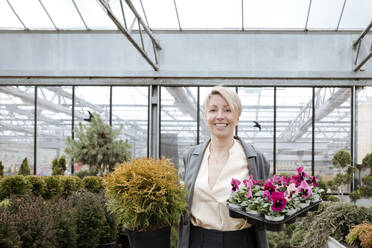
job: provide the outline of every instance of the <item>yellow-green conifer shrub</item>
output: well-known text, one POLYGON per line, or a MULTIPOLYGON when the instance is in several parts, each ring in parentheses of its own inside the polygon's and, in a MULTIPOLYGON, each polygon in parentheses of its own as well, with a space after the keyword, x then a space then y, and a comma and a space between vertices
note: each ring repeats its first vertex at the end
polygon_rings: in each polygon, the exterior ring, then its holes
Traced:
POLYGON ((117 214, 125 228, 134 231, 143 231, 154 230, 169 226, 173 223, 179 220, 180 216, 187 208, 187 192, 183 185, 179 181, 179 176, 176 169, 169 159, 164 159, 140 158, 129 162, 125 162, 121 164, 110 174, 104 178, 104 185, 106 190, 106 194, 109 199, 109 208, 117 214))
POLYGON ((346 240, 349 245, 360 245, 360 247, 365 248, 371 248, 372 246, 372 225, 366 222, 362 222, 364 223, 355 226, 351 229, 349 233, 346 237, 346 240))

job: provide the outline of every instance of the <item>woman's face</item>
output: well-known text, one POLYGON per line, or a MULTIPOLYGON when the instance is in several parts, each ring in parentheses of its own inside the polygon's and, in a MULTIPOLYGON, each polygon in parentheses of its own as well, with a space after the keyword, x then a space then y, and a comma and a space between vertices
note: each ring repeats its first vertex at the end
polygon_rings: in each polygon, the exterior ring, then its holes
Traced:
POLYGON ((215 136, 216 138, 220 138, 233 137, 235 128, 238 122, 238 118, 237 114, 232 112, 232 110, 228 104, 221 95, 212 95, 209 100, 207 107, 206 116, 206 121, 211 133, 211 136, 215 136))

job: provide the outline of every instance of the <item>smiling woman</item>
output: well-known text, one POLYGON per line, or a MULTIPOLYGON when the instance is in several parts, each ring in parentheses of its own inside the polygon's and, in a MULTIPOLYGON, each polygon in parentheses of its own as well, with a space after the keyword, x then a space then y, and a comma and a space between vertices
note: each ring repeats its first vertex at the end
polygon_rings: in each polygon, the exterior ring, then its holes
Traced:
POLYGON ((230 194, 230 177, 241 181, 251 175, 256 179, 266 180, 269 173, 269 164, 264 156, 251 145, 247 144, 238 137, 233 137, 242 111, 241 100, 235 91, 221 86, 216 86, 211 89, 204 102, 204 115, 210 134, 210 139, 202 144, 191 148, 185 153, 184 162, 183 180, 190 193, 188 200, 190 214, 182 217, 180 228, 180 236, 179 247, 186 248, 199 247, 202 242, 205 247, 221 248, 230 247, 233 242, 236 248, 268 247, 265 230, 258 230, 244 219, 235 219, 230 217, 226 204, 230 194), (219 242, 220 238, 224 241, 219 242))

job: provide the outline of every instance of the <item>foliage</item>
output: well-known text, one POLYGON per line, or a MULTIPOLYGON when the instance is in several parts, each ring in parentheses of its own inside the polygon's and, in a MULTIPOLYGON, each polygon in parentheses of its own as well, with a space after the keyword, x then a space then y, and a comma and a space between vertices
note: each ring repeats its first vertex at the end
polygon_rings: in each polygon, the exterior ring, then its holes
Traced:
POLYGON ((119 221, 118 216, 107 208, 107 202, 108 202, 107 198, 105 198, 103 191, 102 193, 96 194, 100 202, 101 207, 104 213, 104 219, 103 224, 101 228, 101 233, 99 242, 100 244, 104 244, 109 243, 113 241, 117 238, 119 221))
POLYGON ((289 242, 293 232, 294 227, 295 229, 296 224, 294 224, 286 225, 288 224, 284 225, 283 231, 275 232, 267 231, 267 237, 269 245, 270 248, 290 248, 291 246, 289 242))
POLYGON ((78 192, 72 196, 72 200, 75 208, 74 217, 76 221, 76 229, 78 234, 77 243, 78 247, 97 247, 100 237, 105 218, 105 214, 101 206, 101 202, 100 201, 95 194, 88 192, 78 192))
POLYGON ((33 175, 30 175, 25 177, 25 178, 31 185, 31 191, 34 195, 39 196, 45 195, 44 194, 46 190, 46 184, 44 180, 39 176, 33 175))
POLYGON ((45 176, 43 177, 42 177, 46 184, 46 189, 43 195, 44 198, 46 199, 50 199, 53 197, 61 194, 63 189, 62 188, 61 181, 59 177, 60 176, 45 176))
POLYGON ((361 192, 358 188, 358 190, 356 190, 352 192, 349 194, 350 200, 354 203, 359 199, 361 198, 361 192))
POLYGON ((12 195, 20 196, 25 195, 29 192, 31 191, 31 185, 28 180, 26 180, 24 176, 18 175, 14 176, 9 176, 3 177, 0 181, 0 200, 7 198, 8 198, 12 195))
POLYGON ((74 211, 74 207, 70 198, 58 197, 56 201, 52 201, 50 206, 53 212, 53 217, 55 236, 55 247, 58 248, 66 248, 64 247, 75 248, 77 245, 77 238, 78 236, 75 223, 75 218, 72 218, 74 211))
POLYGON ((340 198, 336 197, 338 196, 330 195, 326 195, 325 199, 324 200, 332 202, 340 202, 340 198))
POLYGON ((366 154, 362 161, 363 166, 366 167, 370 168, 370 174, 372 177, 372 153, 367 153, 369 154, 366 154))
POLYGON ((62 195, 66 196, 70 195, 75 192, 79 190, 83 187, 83 183, 81 179, 79 177, 75 176, 59 176, 58 179, 59 177, 61 187, 61 191, 62 195))
POLYGON ((102 177, 94 176, 87 176, 83 178, 83 184, 85 189, 93 193, 97 193, 101 192, 104 188, 103 183, 103 179, 102 177))
POLYGON ((91 172, 87 170, 82 170, 74 174, 77 176, 81 179, 82 179, 87 176, 97 176, 97 173, 94 171, 91 172))
POLYGON ((116 164, 127 160, 130 158, 129 145, 128 141, 117 140, 118 137, 122 128, 115 130, 109 125, 105 124, 104 123, 98 114, 94 114, 89 126, 84 126, 79 122, 79 127, 75 129, 76 139, 72 140, 71 137, 67 137, 65 153, 75 161, 80 162, 89 166, 91 171, 98 171, 102 175, 106 170, 111 171, 116 164))
POLYGON ((17 232, 16 224, 15 219, 14 219, 12 214, 9 212, 5 206, 0 204, 0 247, 5 248, 21 248, 22 243, 20 237, 17 232))
POLYGON ((30 169, 28 163, 27 157, 23 160, 18 172, 18 175, 22 175, 27 176, 25 175, 30 175, 30 169))
POLYGON ((4 175, 4 167, 2 163, 2 161, 0 161, 0 177, 3 177, 4 175))
POLYGON ((363 222, 363 223, 353 227, 350 231, 346 238, 347 243, 351 245, 355 244, 359 245, 363 248, 371 248, 372 246, 372 225, 367 223, 368 222, 363 222))
POLYGON ((334 156, 332 160, 332 163, 337 166, 343 168, 351 164, 352 160, 350 153, 348 151, 340 150, 334 156))
POLYGON ((11 204, 8 206, 9 212, 13 214, 14 219, 16 228, 22 242, 22 247, 34 247, 47 248, 54 247, 55 239, 55 232, 53 226, 53 212, 49 205, 44 200, 41 196, 37 197, 30 194, 26 196, 22 197, 15 198, 11 198, 11 204))
POLYGON ((305 247, 314 248, 323 247, 330 235, 338 241, 345 241, 344 238, 352 227, 361 223, 364 221, 372 222, 372 208, 360 207, 351 204, 339 203, 332 203, 321 204, 322 207, 312 215, 305 218, 296 228, 291 239, 291 245, 294 247, 305 247))
POLYGON ((60 158, 57 158, 53 159, 52 164, 52 175, 64 175, 64 174, 66 170, 66 160, 65 156, 62 155, 60 158))
POLYGON ((109 209, 117 213, 125 228, 135 231, 143 231, 159 229, 166 226, 170 226, 173 222, 178 221, 182 212, 187 210, 187 204, 186 200, 187 192, 183 185, 179 183, 179 176, 174 166, 169 159, 162 159, 142 158, 120 164, 113 172, 105 177, 104 182, 107 197, 109 198, 109 209))

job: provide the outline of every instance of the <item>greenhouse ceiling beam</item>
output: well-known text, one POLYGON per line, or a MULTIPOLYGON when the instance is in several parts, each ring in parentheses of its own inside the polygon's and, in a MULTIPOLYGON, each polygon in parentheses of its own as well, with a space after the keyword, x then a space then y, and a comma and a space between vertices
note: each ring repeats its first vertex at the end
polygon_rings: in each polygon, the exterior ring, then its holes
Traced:
POLYGON ((363 40, 366 34, 371 30, 372 26, 372 20, 369 25, 367 27, 360 35, 357 40, 353 43, 353 51, 355 59, 354 60, 354 64, 355 66, 353 70, 356 72, 372 57, 372 41, 369 49, 364 43, 362 47, 362 44, 363 40), (366 57, 363 59, 358 63, 358 60, 361 49, 361 46, 365 54, 366 53, 367 53, 366 57))
POLYGON ((8 4, 8 5, 14 14, 17 18, 24 28, 25 30, 29 30, 28 29, 24 23, 15 10, 9 1, 10 0, 6 0, 8 4))
POLYGON ((141 41, 142 41, 142 35, 140 25, 141 27, 141 24, 145 31, 152 41, 155 59, 155 64, 146 53, 146 52, 142 43, 142 47, 138 44, 125 27, 123 27, 119 20, 115 17, 111 10, 110 6, 107 4, 105 0, 97 0, 100 4, 108 16, 113 22, 117 27, 119 30, 130 42, 140 53, 145 59, 152 67, 157 72, 159 68, 155 65, 157 63, 157 59, 156 50, 161 50, 161 46, 160 45, 154 37, 151 32, 147 26, 142 20, 140 16, 134 7, 130 0, 125 0, 127 4, 137 19, 139 24, 140 35, 141 41))
POLYGON ((241 86, 248 87, 252 86, 269 87, 278 86, 276 87, 295 86, 318 87, 332 87, 355 86, 372 86, 372 79, 357 78, 353 79, 348 78, 346 79, 313 79, 293 78, 289 79, 275 78, 263 79, 249 78, 207 78, 182 77, 178 78, 163 78, 145 77, 141 78, 121 77, 47 77, 31 76, 23 77, 0 77, 0 84, 5 85, 23 85, 28 86, 32 85, 45 86, 59 86, 63 85, 88 86, 147 86, 151 85, 170 86, 215 86, 216 83, 228 86, 241 86))

